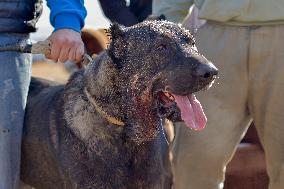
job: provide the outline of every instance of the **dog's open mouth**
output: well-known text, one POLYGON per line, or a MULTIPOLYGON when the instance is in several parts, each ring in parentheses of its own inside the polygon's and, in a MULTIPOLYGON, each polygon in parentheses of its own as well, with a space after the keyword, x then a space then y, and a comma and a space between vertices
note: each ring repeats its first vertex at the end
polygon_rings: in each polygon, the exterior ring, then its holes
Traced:
POLYGON ((158 113, 160 117, 167 117, 174 113, 176 106, 180 109, 181 119, 185 122, 186 126, 192 129, 197 130, 201 130, 205 127, 207 120, 201 105, 199 101, 197 99, 194 94, 190 94, 185 96, 176 95, 171 93, 167 91, 160 91, 157 93, 158 105, 158 113))

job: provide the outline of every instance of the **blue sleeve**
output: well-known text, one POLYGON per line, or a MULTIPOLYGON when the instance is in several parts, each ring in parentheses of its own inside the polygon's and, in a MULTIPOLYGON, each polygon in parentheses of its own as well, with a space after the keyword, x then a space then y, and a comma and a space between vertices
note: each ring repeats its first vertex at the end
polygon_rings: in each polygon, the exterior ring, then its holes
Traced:
POLYGON ((55 28, 55 31, 61 29, 72 29, 78 32, 80 32, 84 25, 84 21, 87 13, 86 9, 84 6, 84 0, 47 0, 47 4, 50 9, 50 21, 51 25, 55 28))

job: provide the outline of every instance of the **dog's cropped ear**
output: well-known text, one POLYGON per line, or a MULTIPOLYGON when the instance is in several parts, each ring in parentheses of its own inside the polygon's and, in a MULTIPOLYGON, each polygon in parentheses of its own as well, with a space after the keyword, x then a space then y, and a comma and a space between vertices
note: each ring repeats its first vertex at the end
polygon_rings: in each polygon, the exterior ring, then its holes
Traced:
POLYGON ((122 26, 117 23, 113 23, 110 28, 111 42, 109 46, 108 53, 110 57, 111 57, 113 61, 118 67, 119 69, 122 65, 121 64, 121 61, 125 53, 125 49, 124 30, 123 26, 122 26))
POLYGON ((114 40, 120 37, 122 37, 123 33, 124 33, 123 26, 115 22, 112 24, 111 23, 110 29, 111 39, 114 40))
POLYGON ((166 19, 165 15, 161 14, 162 15, 157 16, 159 15, 150 15, 145 19, 149 21, 154 20, 160 21, 161 20, 166 20, 166 19))

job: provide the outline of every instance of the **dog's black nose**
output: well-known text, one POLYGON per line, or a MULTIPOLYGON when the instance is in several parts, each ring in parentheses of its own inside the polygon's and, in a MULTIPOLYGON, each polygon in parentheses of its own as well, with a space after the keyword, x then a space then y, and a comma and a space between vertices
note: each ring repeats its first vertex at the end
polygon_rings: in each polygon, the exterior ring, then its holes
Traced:
POLYGON ((211 63, 206 63, 208 64, 203 64, 199 65, 196 71, 197 72, 197 76, 201 79, 211 79, 218 74, 218 69, 211 63))

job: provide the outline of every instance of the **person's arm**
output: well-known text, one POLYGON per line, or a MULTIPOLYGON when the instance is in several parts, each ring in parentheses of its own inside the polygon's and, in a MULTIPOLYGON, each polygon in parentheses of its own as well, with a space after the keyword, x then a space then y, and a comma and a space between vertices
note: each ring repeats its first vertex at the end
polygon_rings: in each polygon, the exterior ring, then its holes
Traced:
POLYGON ((181 23, 187 15, 190 7, 193 3, 193 0, 153 0, 153 7, 152 5, 153 15, 154 15, 158 16, 163 14, 164 16, 165 14, 166 19, 170 21, 181 23))
POLYGON ((126 1, 124 0, 99 0, 101 7, 106 17, 112 22, 116 22, 122 25, 127 26, 131 26, 138 23, 138 19, 137 18, 134 14, 129 8, 126 4, 126 1))
POLYGON ((78 62, 81 58, 84 52, 84 45, 82 41, 80 32, 84 25, 84 20, 86 16, 86 10, 84 6, 84 0, 47 0, 47 4, 50 9, 50 24, 54 27, 54 31, 49 37, 51 48, 51 54, 49 58, 55 61, 65 62, 66 60, 70 60, 78 62))

